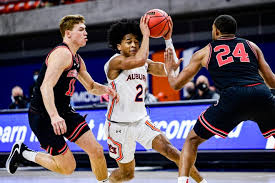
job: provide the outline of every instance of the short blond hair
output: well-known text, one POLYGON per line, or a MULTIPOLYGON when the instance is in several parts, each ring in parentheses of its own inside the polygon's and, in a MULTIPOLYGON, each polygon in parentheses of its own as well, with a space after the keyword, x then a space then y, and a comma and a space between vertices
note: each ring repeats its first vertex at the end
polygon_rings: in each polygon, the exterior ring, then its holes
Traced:
POLYGON ((68 30, 72 30, 75 24, 84 23, 85 23, 85 18, 81 15, 77 14, 75 15, 67 15, 62 18, 59 24, 60 28, 60 32, 63 38, 64 38, 65 34, 65 31, 68 30))

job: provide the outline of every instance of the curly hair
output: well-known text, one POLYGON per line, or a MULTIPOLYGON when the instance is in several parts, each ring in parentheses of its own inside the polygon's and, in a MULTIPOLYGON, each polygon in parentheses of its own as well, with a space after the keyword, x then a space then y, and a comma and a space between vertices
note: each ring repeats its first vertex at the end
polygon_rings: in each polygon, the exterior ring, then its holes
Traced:
POLYGON ((117 45, 118 44, 120 44, 126 34, 130 34, 130 33, 136 36, 137 38, 137 40, 141 41, 142 37, 142 34, 140 30, 139 23, 136 21, 125 19, 123 19, 111 25, 107 33, 107 39, 109 47, 113 49, 114 51, 118 52, 117 45))

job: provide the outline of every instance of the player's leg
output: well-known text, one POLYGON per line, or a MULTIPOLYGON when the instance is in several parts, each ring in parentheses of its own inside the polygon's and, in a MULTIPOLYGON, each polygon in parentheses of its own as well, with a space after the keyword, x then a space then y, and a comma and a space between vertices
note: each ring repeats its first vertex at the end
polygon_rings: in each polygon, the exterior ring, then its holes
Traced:
POLYGON ((23 158, 30 161, 35 162, 44 167, 55 172, 63 174, 71 174, 76 166, 75 160, 64 139, 63 136, 58 136, 54 133, 49 116, 44 113, 40 113, 29 110, 29 119, 30 125, 33 131, 37 137, 40 143, 42 148, 46 150, 48 154, 33 151, 29 149, 26 145, 21 142, 16 142, 13 147, 10 155, 7 161, 6 166, 7 170, 11 173, 15 173, 19 164, 23 158))
MULTIPOLYGON (((180 177, 184 176, 185 178, 190 176, 195 179, 199 174, 198 173, 194 166, 196 160, 198 147, 199 145, 200 144, 206 140, 207 139, 203 139, 200 137, 192 130, 188 135, 185 141, 183 148, 181 152, 180 158, 179 169, 179 177, 180 177), (193 177, 192 177, 192 174, 197 176, 193 177)), ((181 182, 181 178, 179 178, 179 183, 185 183, 185 180, 181 182)))
POLYGON ((105 126, 105 132, 107 137, 107 141, 109 149, 109 155, 114 159, 115 159, 118 165, 118 169, 114 170, 111 174, 109 178, 110 182, 113 183, 119 183, 121 182, 130 180, 134 178, 134 173, 135 163, 134 156, 136 145, 135 136, 136 138, 136 128, 135 124, 123 124, 110 122, 106 121, 105 126))
POLYGON ((53 155, 40 152, 36 152, 29 149, 23 142, 19 141, 14 144, 9 157, 8 158, 6 163, 6 167, 9 173, 14 174, 19 164, 24 159, 34 162, 52 171, 62 174, 71 174, 74 170, 76 166, 76 163, 71 151, 68 149, 67 145, 64 140, 65 146, 63 153, 62 154, 50 147, 48 149, 53 155))
MULTIPOLYGON (((163 134, 159 134, 161 135, 156 136, 152 142, 152 148, 157 151, 164 156, 170 160, 174 162, 179 166, 181 162, 180 159, 180 151, 171 144, 167 138, 163 134)), ((191 169, 190 176, 197 182, 202 182, 203 180, 203 178, 199 173, 195 166, 190 166, 192 167, 191 169)))
POLYGON ((74 142, 78 145, 88 154, 92 168, 92 170, 95 175, 97 180, 101 181, 109 179, 108 178, 108 174, 106 160, 104 155, 103 148, 96 140, 92 132, 90 130, 86 132, 80 137, 79 136, 78 140, 74 142))
MULTIPOLYGON (((140 123, 140 127, 139 128, 141 133, 137 141, 141 144, 147 149, 153 149, 161 153, 161 154, 177 164, 179 167, 180 155, 180 151, 175 148, 169 141, 161 132, 158 128, 156 128, 149 118, 145 118, 143 122, 140 123)), ((194 180, 196 180, 196 182, 200 182, 204 183, 206 182, 200 175, 198 171, 195 167, 192 167, 191 175, 194 180)))
POLYGON ((44 153, 37 153, 36 157, 35 158, 35 162, 40 165, 52 171, 62 174, 67 175, 72 174, 76 167, 76 162, 72 153, 69 149, 63 154, 62 154, 54 156, 44 153))
POLYGON ((114 170, 111 174, 109 178, 110 182, 111 183, 120 183, 124 181, 128 181, 134 178, 135 161, 135 160, 130 161, 132 162, 126 163, 121 163, 117 162, 119 168, 114 170))

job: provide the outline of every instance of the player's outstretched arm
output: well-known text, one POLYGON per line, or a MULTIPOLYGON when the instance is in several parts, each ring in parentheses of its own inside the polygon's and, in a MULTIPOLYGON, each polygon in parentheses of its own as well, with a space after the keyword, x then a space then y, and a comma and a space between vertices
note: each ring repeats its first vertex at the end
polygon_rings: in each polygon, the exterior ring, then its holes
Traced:
POLYGON ((195 76, 200 69, 201 69, 202 65, 201 63, 204 58, 204 54, 205 56, 203 49, 198 51, 195 53, 193 55, 191 59, 189 64, 180 72, 178 76, 176 75, 174 70, 179 66, 179 62, 178 64, 175 63, 172 50, 173 49, 169 48, 165 51, 165 65, 168 75, 168 81, 170 85, 173 89, 178 90, 180 89, 195 76))
POLYGON ((118 99, 116 100, 118 103, 119 99, 119 96, 118 96, 116 91, 109 87, 96 82, 95 82, 87 71, 85 64, 82 58, 81 59, 81 67, 79 73, 78 79, 80 82, 85 88, 89 93, 96 95, 102 95, 108 93, 106 94, 113 96, 111 97, 118 99))

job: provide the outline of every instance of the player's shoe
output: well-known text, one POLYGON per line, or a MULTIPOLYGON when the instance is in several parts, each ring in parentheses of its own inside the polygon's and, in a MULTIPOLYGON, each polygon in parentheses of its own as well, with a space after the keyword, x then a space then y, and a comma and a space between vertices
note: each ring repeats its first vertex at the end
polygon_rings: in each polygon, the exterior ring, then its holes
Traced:
POLYGON ((6 162, 6 167, 7 171, 11 174, 14 174, 16 171, 20 163, 24 159, 22 155, 22 154, 24 150, 31 151, 22 141, 17 141, 19 142, 15 142, 12 148, 9 156, 6 162))

